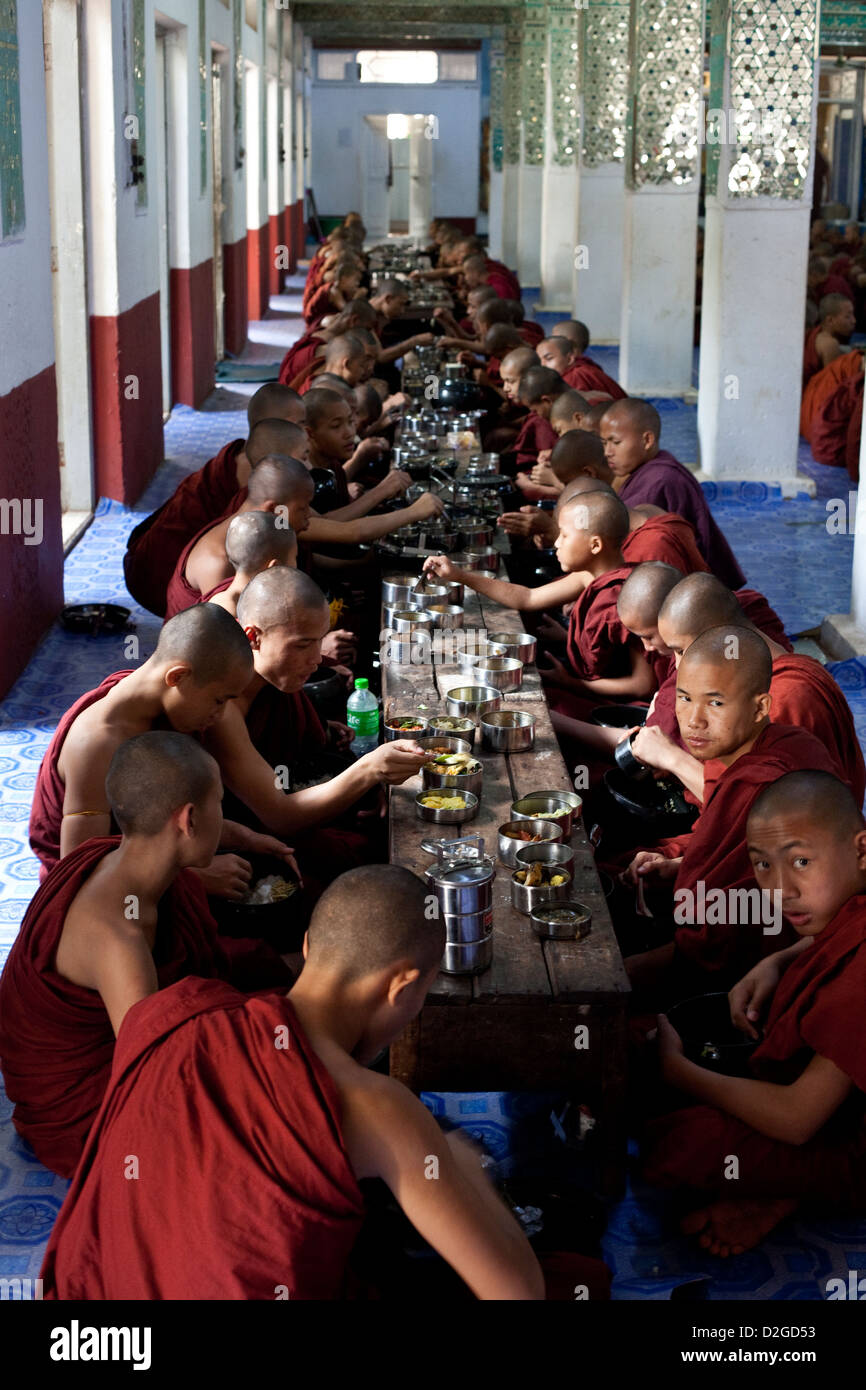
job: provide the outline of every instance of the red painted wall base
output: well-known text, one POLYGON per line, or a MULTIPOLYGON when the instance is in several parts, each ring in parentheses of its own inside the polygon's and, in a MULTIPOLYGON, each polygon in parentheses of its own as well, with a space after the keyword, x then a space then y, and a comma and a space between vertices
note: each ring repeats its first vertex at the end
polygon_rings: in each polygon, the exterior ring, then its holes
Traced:
POLYGON ((161 354, 159 292, 116 317, 90 317, 94 453, 97 494, 131 505, 139 498, 163 457, 161 354))
POLYGON ((248 229, 247 236, 248 290, 248 311, 250 320, 260 320, 264 318, 269 305, 269 272, 268 267, 269 223, 257 229, 248 229))
POLYGON ((232 244, 225 244, 223 248, 224 308, 224 334, 226 351, 238 356, 246 345, 248 317, 247 254, 247 236, 232 244))
POLYGON ((171 268, 170 274, 172 400, 197 409, 214 388, 214 291, 213 260, 208 260, 191 269, 171 268))
MULTIPOLYGON (((4 441, 0 461, 0 496, 8 502, 30 500, 30 511, 23 507, 18 515, 31 523, 26 534, 0 534, 0 696, 4 695, 21 673, 43 635, 58 613, 63 603, 63 561, 61 527, 60 471, 55 370, 53 364, 0 399, 0 438, 4 441), (39 501, 41 505, 41 542, 25 544, 25 539, 38 540, 39 501)), ((15 523, 15 510, 3 508, 4 523, 11 530, 15 523)))

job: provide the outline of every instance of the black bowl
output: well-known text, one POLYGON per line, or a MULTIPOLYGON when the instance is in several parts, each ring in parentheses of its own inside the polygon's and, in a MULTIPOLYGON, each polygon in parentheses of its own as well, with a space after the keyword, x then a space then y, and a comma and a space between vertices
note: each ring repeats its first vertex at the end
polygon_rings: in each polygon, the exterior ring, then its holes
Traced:
POLYGON ((660 837, 671 836, 688 831, 698 814, 698 808, 686 801, 679 783, 658 780, 652 777, 645 780, 635 780, 626 776, 616 767, 605 772, 604 783, 607 791, 619 808, 654 831, 660 837))
POLYGON ((344 680, 329 666, 321 664, 304 685, 304 692, 314 706, 320 718, 324 723, 327 719, 344 720, 346 707, 347 695, 344 680))
POLYGON ((468 378, 454 378, 440 381, 438 395, 438 404, 453 408, 464 409, 473 409, 480 405, 482 398, 482 393, 477 383, 468 378))
MULTIPOLYGON (((233 937, 263 939, 283 954, 300 951, 309 918, 309 907, 302 888, 298 887, 289 898, 273 903, 252 905, 223 899, 209 899, 211 909, 222 934, 233 937)), ((252 869, 251 888, 264 877, 274 874, 298 883, 287 863, 272 856, 254 855, 240 855, 249 860, 252 869)))
POLYGON ((668 1012, 669 1021, 682 1038, 685 1055, 697 1064, 715 1072, 732 1076, 750 1076, 748 1061, 757 1044, 738 1030, 731 1022, 728 995, 720 992, 693 997, 674 1006, 668 1012))
POLYGON ((648 706, 624 705, 612 704, 608 706, 598 707, 592 711, 591 722, 601 726, 626 729, 645 724, 648 712, 648 706))
POLYGON ((131 612, 128 608, 112 603, 86 603, 88 604, 68 605, 63 608, 60 615, 60 621, 65 630, 80 635, 111 635, 127 631, 131 612))
POLYGON ((316 512, 321 514, 339 507, 336 479, 332 471, 328 469, 312 468, 310 474, 314 482, 314 495, 312 501, 312 505, 316 512))

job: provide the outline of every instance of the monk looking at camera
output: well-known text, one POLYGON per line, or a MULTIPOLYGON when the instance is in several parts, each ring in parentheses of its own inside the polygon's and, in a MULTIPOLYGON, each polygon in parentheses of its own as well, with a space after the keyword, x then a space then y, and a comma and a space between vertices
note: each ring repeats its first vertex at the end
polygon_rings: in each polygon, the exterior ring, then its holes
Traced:
POLYGON ((780 895, 782 913, 798 937, 797 944, 762 961, 730 991, 731 1021, 759 1043, 749 1060, 749 1077, 715 1074, 684 1055, 681 1040, 667 1018, 659 1018, 659 1054, 663 1079, 695 1102, 652 1124, 647 1143, 645 1173, 651 1182, 691 1194, 696 1205, 682 1224, 712 1255, 737 1255, 754 1246, 803 1201, 827 1214, 863 1217, 866 1186, 866 1069, 861 1034, 862 1001, 866 990, 866 823, 848 788, 824 771, 791 771, 760 791, 748 813, 746 842, 754 879, 762 890, 780 895), (730 1155, 738 1156, 737 1182, 725 1181, 730 1155))

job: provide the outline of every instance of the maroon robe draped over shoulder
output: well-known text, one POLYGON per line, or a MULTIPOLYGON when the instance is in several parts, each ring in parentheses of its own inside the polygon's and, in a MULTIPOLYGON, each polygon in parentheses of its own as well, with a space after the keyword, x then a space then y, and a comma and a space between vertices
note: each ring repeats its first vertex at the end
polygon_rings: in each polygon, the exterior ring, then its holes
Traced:
POLYGON ((583 394, 590 392, 605 393, 615 399, 625 398, 627 394, 619 384, 611 377, 590 357, 581 354, 563 376, 569 387, 583 394))
POLYGON ((322 339, 317 336, 315 330, 308 330, 288 349, 280 365, 278 381, 286 385, 291 385, 295 376, 299 373, 324 345, 322 339))
MULTIPOLYGON (((565 666, 580 680, 592 681, 602 678, 612 679, 627 676, 631 668, 631 650, 637 641, 622 622, 617 611, 617 602, 622 585, 632 570, 630 564, 616 568, 593 580, 582 592, 572 607, 567 633, 565 666)), ((546 691, 550 709, 578 720, 588 720, 593 709, 610 701, 610 697, 548 685, 546 691)))
POLYGON ((531 410, 519 429, 519 433, 510 451, 514 453, 517 470, 521 470, 532 467, 537 462, 539 451, 553 448, 559 439, 549 421, 531 410))
POLYGON ((189 541, 209 523, 227 512, 238 494, 237 460, 247 440, 237 439, 226 445, 215 458, 185 479, 167 501, 133 530, 129 538, 123 564, 125 581, 130 594, 141 605, 158 616, 165 617, 167 589, 179 556, 189 541))
POLYGON ((745 577, 723 533, 714 520, 702 488, 696 477, 667 451, 661 450, 656 456, 640 466, 629 476, 619 493, 620 499, 632 508, 642 503, 660 506, 663 510, 678 513, 693 525, 700 550, 713 573, 732 589, 739 589, 745 582, 745 577))
POLYGON ((650 517, 634 530, 629 533, 622 544, 622 553, 625 560, 632 565, 654 561, 672 565, 686 575, 697 572, 709 572, 709 566, 698 548, 694 528, 686 519, 672 512, 666 512, 661 515, 650 517))
POLYGON ((134 1005, 121 1025, 109 1089, 47 1249, 42 1271, 46 1298, 69 1300, 273 1300, 281 1295, 295 1301, 338 1298, 346 1265, 363 1219, 363 1199, 342 1138, 340 1100, 332 1078, 307 1039, 289 999, 273 994, 248 999, 219 982, 189 979, 134 1005), (138 1156, 139 1181, 121 1179, 128 1154, 138 1156))

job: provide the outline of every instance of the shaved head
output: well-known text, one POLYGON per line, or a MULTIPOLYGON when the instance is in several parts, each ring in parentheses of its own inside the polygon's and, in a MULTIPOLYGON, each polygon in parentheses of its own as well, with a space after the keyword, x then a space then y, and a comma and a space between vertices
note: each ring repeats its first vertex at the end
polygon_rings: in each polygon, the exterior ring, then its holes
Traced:
POLYGON ((769 693, 772 676, 772 656, 764 639, 752 628, 730 624, 711 628, 695 639, 684 653, 679 667, 678 684, 685 683, 700 666, 716 667, 728 673, 735 671, 738 685, 748 697, 769 693))
POLYGON ((524 341, 515 325, 504 323, 497 323, 490 327, 486 333, 483 342, 483 348, 486 353, 496 358, 503 359, 510 353, 520 348, 524 341))
POLYGON ((638 433, 651 433, 658 439, 661 433, 661 421, 658 411, 647 401, 629 397, 607 404, 602 416, 608 423, 615 419, 618 425, 625 425, 638 433))
POLYGON ((114 818, 124 835, 154 836, 160 832, 174 813, 189 804, 200 806, 219 778, 219 766, 197 740, 185 734, 166 731, 151 731, 131 738, 117 748, 112 758, 106 778, 106 793, 114 818))
POLYGON ((540 365, 531 367, 521 375, 518 391, 520 401, 531 406, 544 397, 555 397, 568 389, 559 372, 540 365))
POLYGON ((554 348, 560 353, 567 357, 575 353, 576 349, 576 345, 572 339, 562 336, 553 335, 545 338, 540 346, 547 344, 554 348))
POLYGON ((830 828, 841 837, 854 836, 866 828, 866 822, 847 785, 830 773, 822 770, 797 770, 785 774, 764 788, 755 799, 748 816, 749 834, 777 818, 802 814, 812 825, 830 828))
POLYGON ((371 864, 350 870, 334 880, 318 901, 309 924, 307 967, 318 967, 351 981, 402 964, 417 968, 423 977, 440 959, 445 947, 445 926, 441 915, 430 921, 425 915, 427 888, 423 881, 407 869, 394 865, 371 864))
POLYGON ((306 442, 306 435, 304 430, 299 424, 272 418, 267 418, 257 423, 251 430, 245 451, 252 468, 269 456, 293 457, 297 451, 303 448, 306 442))
POLYGON ((617 607, 621 617, 627 615, 634 620, 634 624, 625 623, 638 628, 652 628, 656 626, 661 608, 666 599, 683 580, 683 574, 676 567, 660 562, 653 561, 639 564, 627 578, 620 591, 617 607))
POLYGON ((277 455, 269 455, 260 461, 251 472, 248 485, 248 503, 258 508, 268 501, 284 506, 312 493, 312 485, 310 475, 304 464, 293 458, 277 455))
POLYGON ((301 571, 280 566, 275 566, 258 574, 242 593, 238 602, 237 623, 241 630, 254 626, 264 633, 275 627, 290 626, 298 612, 328 607, 327 599, 315 581, 301 571))
MULTIPOLYGON (((287 565, 292 559, 297 548, 297 537, 291 527, 283 523, 283 519, 272 512, 251 511, 236 514, 232 519, 227 530, 225 542, 226 555, 234 570, 245 575, 259 572, 272 563, 287 565)), ((306 475, 311 488, 311 479, 306 475)))
POLYGON ((738 601, 733 592, 711 573, 700 572, 685 576, 665 600, 658 616, 678 634, 694 638, 710 628, 724 625, 749 626, 738 601))
POLYGON ((259 388, 250 399, 247 413, 250 432, 260 421, 271 419, 290 421, 298 424, 303 421, 305 412, 303 399, 296 391, 278 382, 268 382, 259 388))
POLYGON ((615 493, 593 490, 582 494, 576 495, 559 507, 560 526, 566 520, 576 529, 601 538, 612 545, 620 545, 629 532, 629 520, 628 509, 615 493))
POLYGON ((601 421, 607 410, 608 406, 608 402, 598 402, 588 407, 587 415, 586 427, 594 432, 598 431, 601 421))
MULTIPOLYGON (((338 405, 345 404, 347 399, 343 392, 329 386, 311 389, 306 395, 306 416, 309 427, 313 429, 338 405)), ((351 398, 351 388, 347 386, 346 390, 351 398)))
POLYGON ((246 637, 236 621, 221 607, 205 602, 184 610, 167 621, 161 629, 156 650, 152 659, 157 664, 173 665, 182 663, 189 666, 195 683, 200 686, 208 685, 224 678, 228 670, 238 669, 252 676, 252 658, 246 637))
POLYGON ((587 431, 575 429, 563 434, 551 451, 550 467, 560 482, 567 483, 583 475, 589 475, 598 480, 609 482, 612 474, 605 460, 604 447, 599 436, 587 431))
POLYGON ((851 301, 846 295, 834 292, 823 296, 818 305, 818 314, 821 321, 838 313, 851 305, 851 301))
POLYGON ((521 376, 532 367, 540 365, 537 353, 530 346, 523 346, 510 351, 501 363, 502 368, 514 373, 519 373, 521 376))
POLYGON ((551 410, 551 423, 555 420, 569 420, 576 414, 585 414, 589 409, 588 403, 581 393, 573 389, 568 389, 556 398, 551 410))
POLYGON ((590 337, 587 326, 579 321, 563 321, 554 325, 554 334, 558 337, 567 338, 571 344, 576 345, 580 354, 585 353, 589 345, 590 337))
POLYGON ((476 311, 475 317, 478 324, 486 329, 497 323, 509 324, 513 325, 514 321, 513 311, 509 307, 508 302, 501 299, 495 298, 483 302, 476 311))
POLYGON ((324 357, 327 366, 345 358, 352 360, 358 359, 365 355, 365 348, 363 342, 350 332, 346 332, 331 339, 326 345, 324 357))

